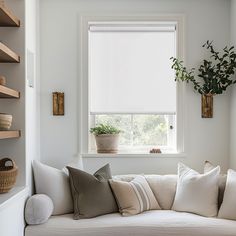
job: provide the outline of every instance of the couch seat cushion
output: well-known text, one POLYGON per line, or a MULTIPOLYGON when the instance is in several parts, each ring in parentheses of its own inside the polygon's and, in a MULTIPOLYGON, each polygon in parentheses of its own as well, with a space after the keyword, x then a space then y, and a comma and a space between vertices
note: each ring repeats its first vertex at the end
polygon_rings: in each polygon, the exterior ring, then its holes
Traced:
POLYGON ((54 236, 109 236, 126 236, 130 235, 141 236, 198 236, 236 236, 236 221, 214 218, 208 218, 189 213, 170 211, 172 210, 152 210, 135 216, 123 217, 118 213, 105 215, 90 219, 73 220, 73 215, 71 214, 51 217, 46 224, 31 226, 27 226, 26 229, 25 236, 43 236, 47 235, 54 236))

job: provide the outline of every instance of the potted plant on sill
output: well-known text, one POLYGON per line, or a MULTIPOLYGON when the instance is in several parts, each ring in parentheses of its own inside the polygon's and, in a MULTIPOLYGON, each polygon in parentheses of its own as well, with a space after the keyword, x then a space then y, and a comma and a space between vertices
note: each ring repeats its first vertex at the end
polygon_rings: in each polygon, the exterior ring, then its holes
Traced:
POLYGON ((223 50, 223 54, 215 50, 211 42, 207 41, 203 46, 205 48, 209 50, 211 55, 209 60, 203 60, 203 61, 198 70, 198 76, 202 81, 197 81, 194 76, 195 68, 190 69, 192 70, 187 70, 182 61, 176 58, 170 57, 173 62, 172 67, 175 71, 175 81, 191 82, 193 84, 194 90, 201 94, 202 100, 202 118, 213 118, 213 96, 217 94, 221 94, 230 86, 236 83, 236 78, 232 76, 235 74, 236 64, 236 54, 233 47, 228 48, 227 45, 223 50))
POLYGON ((94 134, 96 142, 97 149, 97 153, 117 153, 118 151, 119 135, 121 131, 115 127, 110 125, 100 124, 99 125, 95 127, 90 129, 90 133, 94 134))

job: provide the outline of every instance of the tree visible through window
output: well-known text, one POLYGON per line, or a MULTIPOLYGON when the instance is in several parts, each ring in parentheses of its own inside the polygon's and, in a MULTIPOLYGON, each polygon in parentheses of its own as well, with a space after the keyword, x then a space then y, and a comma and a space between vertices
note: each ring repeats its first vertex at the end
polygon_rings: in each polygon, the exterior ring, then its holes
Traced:
POLYGON ((95 115, 95 125, 102 124, 107 124, 112 125, 122 130, 122 132, 120 135, 120 148, 124 150, 132 150, 148 152, 150 148, 155 147, 160 147, 166 150, 170 151, 172 147, 175 136, 175 115, 152 115, 148 114, 134 115, 133 114, 127 115, 114 115, 105 114, 101 115, 95 115))

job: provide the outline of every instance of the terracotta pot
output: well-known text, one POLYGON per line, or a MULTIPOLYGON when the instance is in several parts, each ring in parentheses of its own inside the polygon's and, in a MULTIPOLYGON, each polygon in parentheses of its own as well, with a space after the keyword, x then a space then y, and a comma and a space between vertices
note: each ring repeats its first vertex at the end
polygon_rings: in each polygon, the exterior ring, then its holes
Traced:
POLYGON ((213 116, 213 94, 202 94, 201 98, 202 106, 202 118, 212 118, 213 116))
POLYGON ((95 135, 96 144, 97 148, 97 153, 116 153, 118 152, 119 134, 103 134, 99 135, 95 135))

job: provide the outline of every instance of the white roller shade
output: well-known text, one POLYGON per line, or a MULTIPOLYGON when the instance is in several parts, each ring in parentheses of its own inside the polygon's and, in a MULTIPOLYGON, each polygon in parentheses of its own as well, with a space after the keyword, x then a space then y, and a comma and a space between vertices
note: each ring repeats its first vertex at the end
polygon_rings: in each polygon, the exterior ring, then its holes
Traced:
POLYGON ((126 25, 128 26, 120 25, 91 25, 89 32, 89 84, 90 92, 90 112, 95 114, 106 113, 160 113, 171 114, 176 112, 176 84, 174 80, 174 73, 171 67, 170 57, 176 56, 176 37, 175 26, 159 25, 138 26, 126 25))

